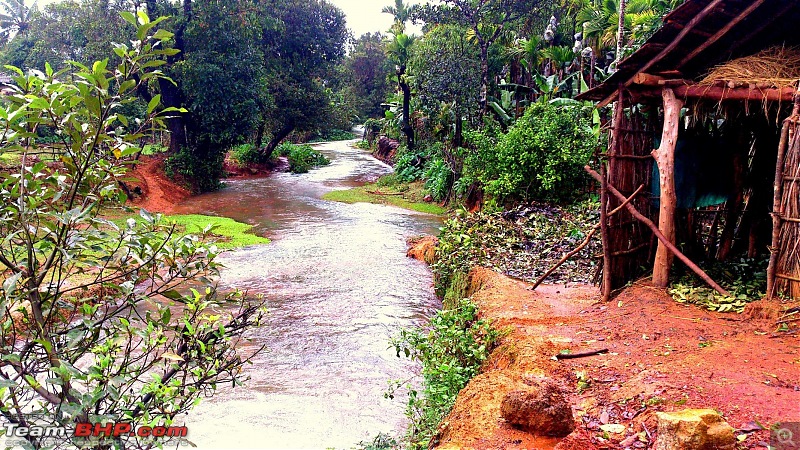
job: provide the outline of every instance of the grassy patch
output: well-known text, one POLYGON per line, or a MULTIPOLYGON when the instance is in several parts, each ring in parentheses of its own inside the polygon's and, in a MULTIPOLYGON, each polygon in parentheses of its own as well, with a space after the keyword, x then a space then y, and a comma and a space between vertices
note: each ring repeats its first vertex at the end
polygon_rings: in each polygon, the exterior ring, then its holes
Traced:
MULTIPOLYGON (((170 215, 164 216, 164 220, 176 223, 178 233, 199 234, 206 226, 210 225, 215 228, 211 231, 218 249, 227 250, 253 245, 268 244, 270 240, 251 233, 252 225, 241 223, 229 218, 192 214, 194 215, 170 215)), ((137 220, 142 220, 138 214, 127 214, 125 215, 113 215, 113 221, 121 225, 129 218, 133 218, 137 220)))
POLYGON ((340 190, 329 192, 323 196, 323 200, 336 201, 346 203, 367 203, 391 205, 419 212, 437 215, 442 215, 446 213, 446 209, 434 203, 423 202, 424 192, 422 181, 405 185, 389 187, 381 187, 380 183, 367 185, 346 190, 340 190))
POLYGON ((21 154, 17 152, 4 152, 0 154, 0 167, 10 167, 19 166, 21 159, 21 154))

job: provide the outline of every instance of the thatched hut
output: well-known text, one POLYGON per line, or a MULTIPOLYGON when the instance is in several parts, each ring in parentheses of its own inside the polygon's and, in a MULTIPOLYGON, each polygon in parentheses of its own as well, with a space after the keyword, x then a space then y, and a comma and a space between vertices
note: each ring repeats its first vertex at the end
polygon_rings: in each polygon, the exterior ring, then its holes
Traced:
POLYGON ((652 267, 654 285, 666 287, 674 257, 679 257, 687 266, 702 274, 692 261, 707 259, 725 260, 741 254, 753 256, 769 254, 768 296, 784 293, 800 299, 800 117, 796 100, 800 75, 800 2, 789 0, 688 0, 665 18, 663 27, 637 51, 619 63, 618 71, 603 83, 579 96, 603 106, 615 102, 609 150, 604 159, 601 181, 604 257, 603 293, 605 297, 642 273, 642 267, 652 267))

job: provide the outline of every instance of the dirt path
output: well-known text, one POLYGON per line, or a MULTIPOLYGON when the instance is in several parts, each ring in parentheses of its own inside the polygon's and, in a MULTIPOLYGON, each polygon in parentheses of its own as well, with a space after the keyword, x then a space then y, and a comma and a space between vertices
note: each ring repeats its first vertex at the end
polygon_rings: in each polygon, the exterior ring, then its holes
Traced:
MULTIPOLYGON (((500 417, 500 403, 505 393, 523 388, 532 379, 548 377, 560 384, 572 403, 578 429, 555 449, 625 448, 619 443, 629 437, 626 446, 638 440, 633 435, 642 432, 647 439, 630 448, 644 448, 653 442, 656 426, 655 412, 699 408, 717 409, 734 428, 753 428, 757 422, 768 427, 778 421, 800 421, 800 341, 795 335, 775 333, 772 322, 746 321, 739 315, 710 313, 695 307, 678 305, 661 290, 642 285, 631 287, 610 304, 598 303, 596 287, 543 286, 533 292, 526 283, 516 281, 486 269, 474 269, 470 282, 472 297, 485 317, 493 318, 496 327, 511 330, 479 374, 461 393, 439 436, 439 448, 553 448, 557 441, 537 438, 511 427, 500 417), (608 354, 579 359, 556 361, 554 356, 565 351, 576 353, 607 348, 608 354), (618 436, 601 432, 599 426, 610 423, 626 425, 626 431, 618 436)), ((752 432, 740 448, 760 448, 769 438, 767 431, 752 432)))
POLYGON ((175 205, 191 195, 190 190, 167 178, 164 174, 163 168, 166 155, 158 155, 150 157, 144 155, 130 175, 136 182, 131 183, 131 188, 138 187, 142 193, 131 202, 135 206, 143 208, 151 212, 156 212, 168 214, 172 212, 175 205))

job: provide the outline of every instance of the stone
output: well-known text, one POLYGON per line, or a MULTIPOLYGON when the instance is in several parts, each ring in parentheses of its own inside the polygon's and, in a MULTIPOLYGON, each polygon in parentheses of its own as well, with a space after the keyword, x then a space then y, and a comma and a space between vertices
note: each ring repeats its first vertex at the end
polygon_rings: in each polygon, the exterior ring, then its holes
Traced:
POLYGON ((709 409, 688 409, 683 411, 673 412, 660 412, 656 413, 658 420, 658 435, 653 450, 733 450, 736 442, 734 430, 716 411, 709 409))
POLYGON ((432 195, 429 194, 424 196, 423 201, 429 203, 433 202, 434 199, 433 199, 432 195))
POLYGON ((501 405, 501 415, 507 422, 524 431, 540 436, 563 437, 569 435, 575 428, 574 420, 571 408, 560 391, 554 383, 546 380, 538 383, 528 390, 511 391, 504 396, 501 405))

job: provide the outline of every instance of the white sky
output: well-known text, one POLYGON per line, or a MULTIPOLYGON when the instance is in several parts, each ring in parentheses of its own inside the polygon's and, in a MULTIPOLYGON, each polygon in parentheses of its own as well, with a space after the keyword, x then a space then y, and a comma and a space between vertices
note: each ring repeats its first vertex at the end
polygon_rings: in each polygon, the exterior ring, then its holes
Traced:
MULTIPOLYGON (((365 33, 379 31, 385 34, 391 26, 393 19, 390 14, 381 13, 381 9, 385 6, 394 6, 394 0, 328 0, 333 4, 340 8, 346 15, 348 28, 352 30, 354 37, 358 37, 365 33)), ((421 34, 420 28, 409 23, 407 27, 407 33, 412 33, 421 34)), ((407 4, 416 4, 425 3, 425 0, 405 0, 407 4)))
MULTIPOLYGON (((352 30, 354 37, 359 38, 363 33, 380 31, 385 34, 391 26, 393 19, 390 14, 381 13, 383 6, 394 6, 394 0, 327 0, 341 9, 346 15, 348 28, 352 30)), ((408 23, 407 28, 407 33, 412 34, 421 34, 421 27, 408 23)), ((58 0, 37 0, 37 4, 41 8, 48 4, 53 3, 58 0)), ((405 0, 405 4, 419 4, 426 3, 426 0, 405 0)), ((31 6, 35 0, 25 0, 26 5, 31 6)))

